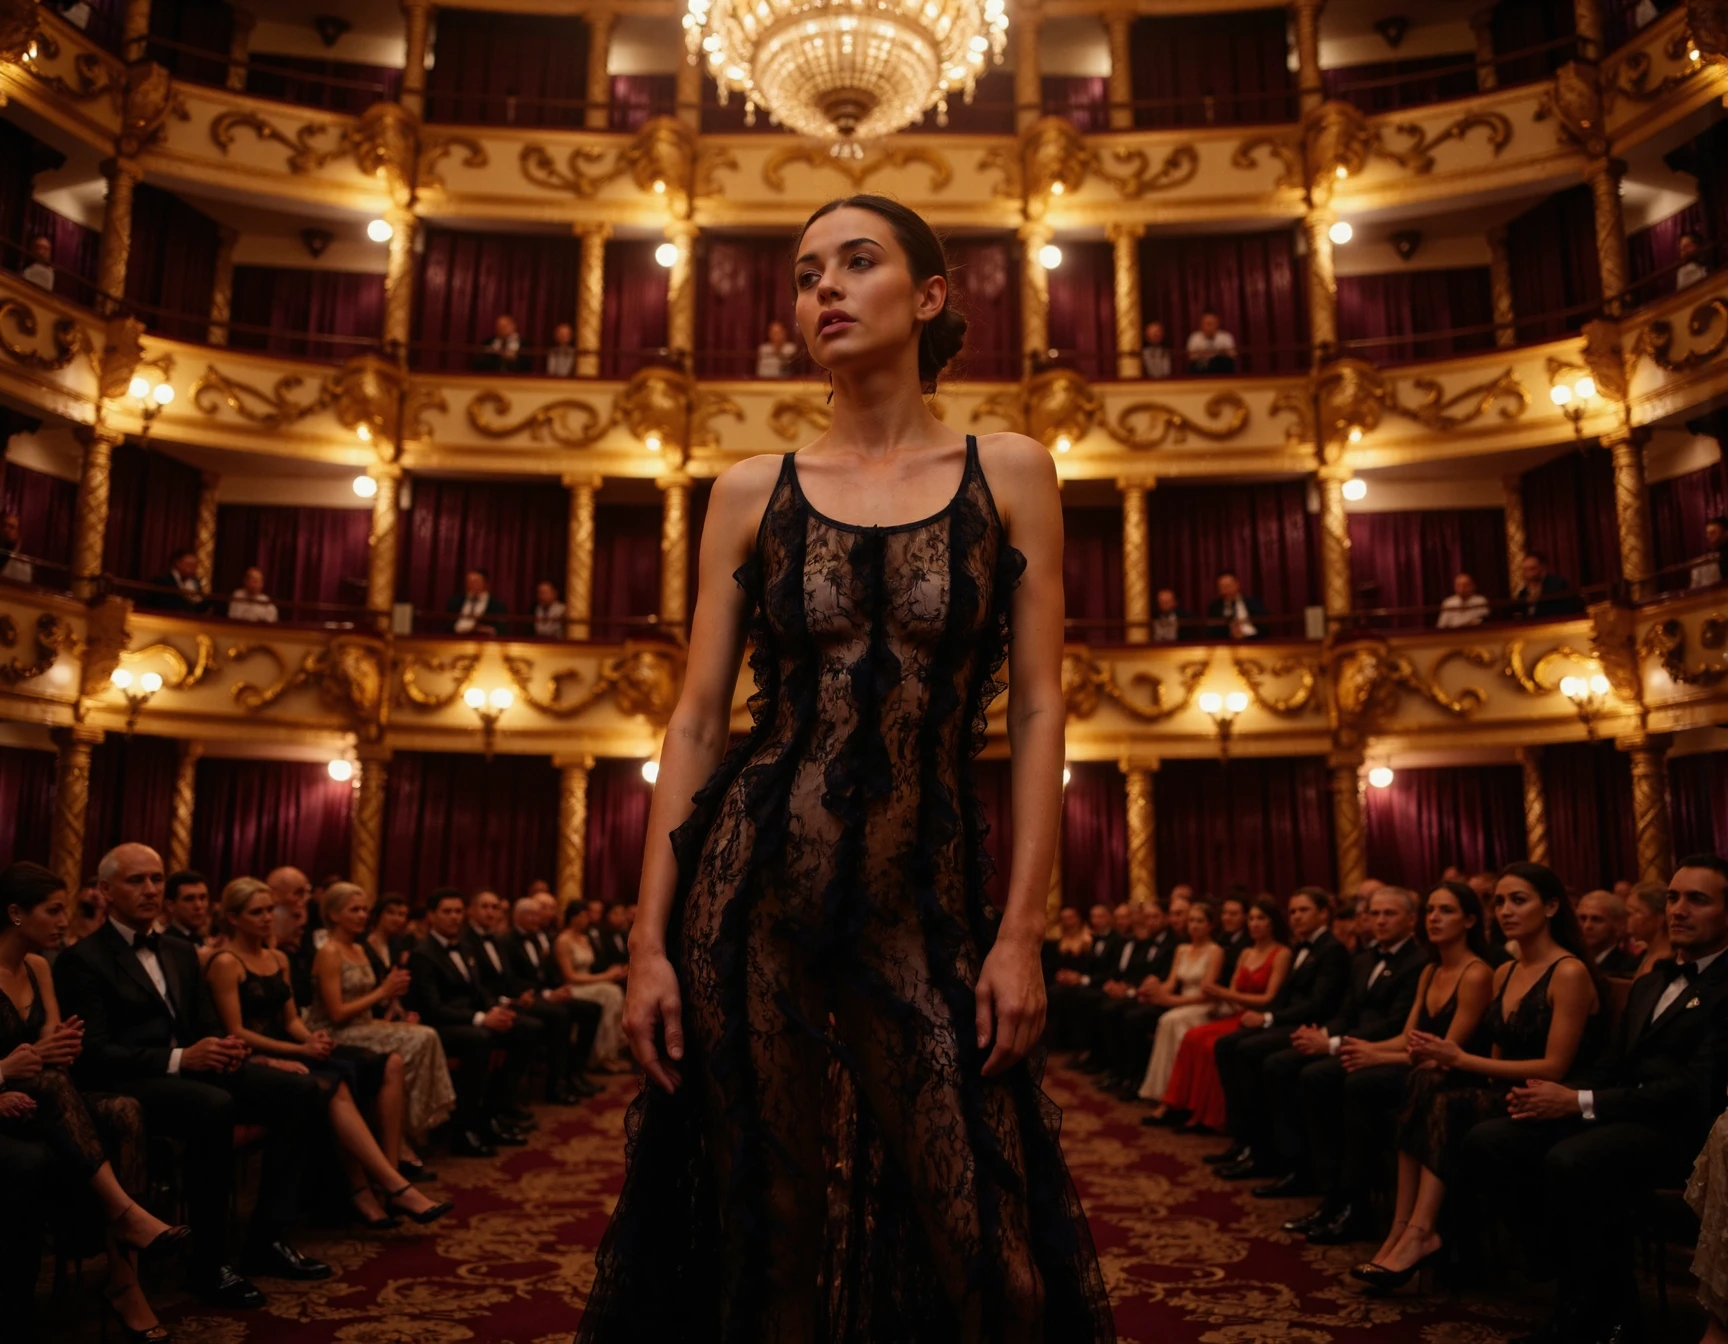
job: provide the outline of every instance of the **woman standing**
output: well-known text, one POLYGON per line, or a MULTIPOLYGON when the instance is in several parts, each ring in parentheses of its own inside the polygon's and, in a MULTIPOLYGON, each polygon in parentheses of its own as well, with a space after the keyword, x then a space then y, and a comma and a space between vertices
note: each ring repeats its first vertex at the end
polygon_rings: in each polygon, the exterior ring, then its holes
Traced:
POLYGON ((1177 949, 1171 973, 1154 993, 1151 1001, 1166 1008, 1158 1022, 1152 1054, 1138 1094, 1141 1099, 1155 1102, 1154 1118, 1163 1118, 1168 1112, 1162 1102, 1181 1041, 1190 1029, 1213 1017, 1215 1001, 1206 995, 1204 986, 1219 982, 1225 953, 1214 940, 1215 911, 1208 901, 1196 901, 1190 906, 1186 930, 1189 941, 1177 949))
POLYGON ((589 913, 586 905, 579 901, 571 903, 566 913, 565 924, 554 944, 554 953, 563 982, 571 988, 573 996, 600 1003, 602 1016, 593 1047, 595 1066, 603 1072, 629 1072, 629 1064, 621 1058, 624 1048, 622 1021, 624 995, 621 986, 628 973, 627 963, 617 963, 596 973, 593 969, 597 956, 589 935, 589 913))

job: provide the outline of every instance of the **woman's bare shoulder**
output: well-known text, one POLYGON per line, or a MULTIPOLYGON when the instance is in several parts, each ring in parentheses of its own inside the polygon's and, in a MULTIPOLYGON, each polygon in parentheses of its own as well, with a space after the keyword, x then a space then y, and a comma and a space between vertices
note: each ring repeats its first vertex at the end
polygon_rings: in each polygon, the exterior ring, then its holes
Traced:
POLYGON ((1058 480, 1052 453, 1038 440, 1021 433, 1001 432, 978 436, 979 463, 1003 521, 1011 526, 1015 515, 1037 518, 1041 509, 1059 508, 1058 480))

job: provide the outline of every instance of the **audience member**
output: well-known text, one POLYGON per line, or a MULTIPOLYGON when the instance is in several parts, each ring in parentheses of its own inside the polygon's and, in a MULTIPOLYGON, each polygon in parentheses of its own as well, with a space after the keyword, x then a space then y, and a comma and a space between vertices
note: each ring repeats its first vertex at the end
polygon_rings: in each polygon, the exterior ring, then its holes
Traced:
POLYGON ((472 567, 465 572, 463 593, 451 596, 446 603, 446 611, 453 616, 452 629, 457 634, 497 635, 497 626, 485 618, 505 615, 505 605, 489 590, 489 572, 479 567, 472 567))
POLYGON ((1144 377, 1150 380, 1168 379, 1173 376, 1174 368, 1171 350, 1168 345, 1164 324, 1157 319, 1146 323, 1143 334, 1143 344, 1141 352, 1141 360, 1144 377))
POLYGON ((227 614, 229 619, 259 623, 276 623, 279 618, 277 606, 264 590, 264 577, 261 569, 255 566, 247 569, 244 574, 242 585, 234 591, 228 603, 227 614))
POLYGON ((562 639, 566 637, 566 606, 559 598, 557 587, 549 580, 541 580, 536 584, 533 614, 533 631, 536 637, 562 639))
POLYGON ((1708 277, 1709 269, 1702 258, 1703 248, 1703 239, 1697 232, 1688 230, 1682 233, 1677 241, 1678 264, 1675 271, 1675 291, 1679 292, 1701 282, 1708 277))
POLYGON ((778 379, 791 376, 798 352, 798 345, 790 339, 786 323, 775 319, 768 324, 766 339, 758 346, 756 372, 757 378, 778 379))
POLYGON ((106 922, 57 958, 53 981, 64 1013, 85 1023, 85 1040, 75 1071, 81 1086, 131 1096, 142 1104, 147 1130, 180 1142, 192 1244, 191 1289, 208 1302, 230 1308, 263 1306, 265 1296, 222 1259, 234 1169, 233 1134, 235 1122, 266 1125, 260 1182, 241 1266, 251 1273, 306 1280, 328 1278, 329 1266, 300 1255, 283 1238, 295 1211, 304 1137, 317 1118, 323 1102, 312 1079, 248 1061, 245 1042, 220 1030, 193 950, 181 940, 158 938, 151 929, 160 911, 164 880, 160 857, 147 846, 128 842, 105 854, 97 875, 110 912, 106 922))
POLYGON ((1259 638, 1264 634, 1258 622, 1264 620, 1265 608, 1259 598, 1244 594, 1239 578, 1234 571, 1226 570, 1217 575, 1216 585, 1217 595, 1209 604, 1207 634, 1212 639, 1249 640, 1259 638))
POLYGON ((1154 1118, 1162 1118, 1167 1112, 1161 1100, 1167 1089, 1180 1042, 1187 1032, 1215 1015, 1216 1000, 1206 994, 1206 987, 1220 984, 1225 954, 1215 940, 1216 912, 1207 901, 1191 904, 1187 924, 1188 941, 1176 951, 1170 975, 1156 989, 1154 1001, 1165 1010, 1158 1020, 1152 1051, 1138 1091, 1139 1098, 1155 1103, 1154 1118))
POLYGON ((627 965, 615 964, 603 970, 596 970, 597 955, 589 935, 590 914, 586 903, 572 902, 566 912, 564 927, 554 942, 554 951, 559 972, 574 998, 585 999, 601 1006, 601 1019, 594 1046, 595 1066, 603 1072, 628 1071, 622 1025, 623 993, 621 986, 627 972, 627 965))
POLYGON ((1237 350, 1233 335, 1221 328, 1218 314, 1208 309, 1201 316, 1198 329, 1189 336, 1186 349, 1190 372, 1195 375, 1208 376, 1235 373, 1237 365, 1237 350))
POLYGON ((409 928, 410 916, 408 899, 398 893, 385 893, 373 907, 370 924, 363 946, 373 969, 375 979, 381 980, 391 969, 406 966, 408 953, 412 951, 417 940, 409 928))
MULTIPOLYGON (((525 987, 542 1008, 562 1010, 562 1022, 554 1021, 555 1015, 545 1012, 549 1043, 553 1032, 561 1029, 569 1051, 567 1063, 554 1074, 563 1080, 563 1091, 576 1096, 598 1095, 603 1089, 586 1077, 603 1013, 601 1004, 574 995, 558 970, 551 936, 545 932, 545 923, 552 918, 556 901, 533 892, 518 899, 511 908, 509 919, 505 920, 501 903, 492 920, 496 945, 505 962, 505 972, 518 986, 525 987)), ((548 1077, 549 1092, 554 1090, 548 1077)))
POLYGON ((30 239, 29 252, 30 259, 20 272, 21 279, 51 293, 55 289, 56 275, 54 265, 53 243, 46 235, 35 235, 30 239))
POLYGON ((1491 611, 1489 601, 1478 591, 1473 577, 1468 572, 1459 572, 1454 579, 1454 592, 1442 601, 1436 628, 1443 629, 1463 628, 1478 625, 1488 618, 1491 611))
POLYGON ((69 947, 98 928, 107 919, 107 902, 97 877, 93 874, 84 879, 73 906, 71 923, 62 941, 62 949, 69 947))
POLYGON ((1514 616, 1523 619, 1542 619, 1576 614, 1584 609, 1581 597, 1571 591, 1570 582, 1548 571, 1546 557, 1539 552, 1527 552, 1522 560, 1520 570, 1523 582, 1512 598, 1514 616))
POLYGON ((163 921, 160 931, 164 937, 178 938, 201 950, 211 931, 211 909, 208 879, 203 874, 190 870, 181 870, 169 876, 164 886, 163 921))
POLYGON ((546 354, 544 367, 547 375, 560 378, 571 378, 575 373, 576 355, 573 326, 567 322, 556 323, 553 334, 553 342, 546 354))
POLYGON ((508 314, 501 314, 495 319, 494 334, 475 361, 475 368, 480 371, 503 372, 519 372, 522 366, 521 341, 515 318, 508 314))
POLYGON ((1219 980, 1220 984, 1227 986, 1233 977, 1236 965, 1242 952, 1250 943, 1246 922, 1249 899, 1246 889, 1237 885, 1219 902, 1219 922, 1218 941, 1224 952, 1225 959, 1219 980))
POLYGON ((1179 943, 1161 903, 1155 899, 1131 910, 1130 937, 1118 948, 1103 985, 1104 1001, 1099 1008, 1088 1051, 1079 1064, 1083 1070, 1103 1074, 1099 1085, 1105 1090, 1131 1096, 1137 1092, 1151 1052, 1153 1037, 1165 1007, 1157 1001, 1164 982, 1170 977, 1179 943))
POLYGON ((272 918, 272 946, 287 957, 289 965, 289 982, 298 1002, 311 1002, 313 997, 312 968, 320 940, 310 928, 311 883, 303 872, 291 866, 283 866, 271 871, 265 879, 274 903, 272 918))
POLYGON ((602 919, 590 933, 598 958, 595 969, 602 970, 615 966, 629 967, 628 931, 631 918, 630 908, 620 902, 604 905, 602 919))
MULTIPOLYGON (((58 947, 69 919, 64 881, 38 864, 15 863, 0 873, 0 1086, 0 1145, 44 1146, 62 1175, 87 1188, 101 1207, 109 1272, 103 1307, 137 1337, 146 1338, 159 1327, 138 1278, 139 1263, 181 1249, 191 1233, 188 1227, 170 1227, 153 1216, 128 1192, 145 1190, 142 1108, 132 1097, 84 1097, 67 1071, 81 1052, 85 1029, 79 1018, 61 1016, 45 953, 58 947)), ((27 1336, 41 1236, 37 1229, 24 1237, 38 1248, 18 1270, 29 1270, 27 1288, 16 1297, 2 1296, 9 1325, 27 1336)), ((13 1206, 11 1182, 7 1182, 7 1220, 36 1216, 13 1206)), ((0 1150, 0 1174, 10 1166, 0 1150)))
MULTIPOLYGON (((1728 562, 1728 516, 1718 514, 1709 518, 1705 525, 1706 551, 1693 562, 1689 577, 1689 588, 1708 587, 1720 582, 1728 562)), ((11 577, 9 570, 0 570, 0 576, 11 577)))
POLYGON ((34 566, 20 554, 21 525, 19 516, 12 512, 0 513, 0 579, 29 584, 34 581, 34 566))
POLYGON ((169 569, 149 580, 154 590, 140 597, 138 605, 149 609, 186 614, 204 613, 210 609, 210 597, 207 586, 198 573, 198 558, 194 550, 184 549, 173 554, 169 569))
POLYGON ((1184 637, 1184 627, 1191 619, 1190 614, 1181 608, 1173 589, 1161 588, 1156 593, 1151 629, 1152 642, 1175 642, 1184 637))
POLYGON ((1092 1015, 1087 1001, 1102 992, 1118 937, 1114 930, 1112 910, 1107 906, 1095 903, 1088 912, 1089 944, 1085 954, 1059 961, 1048 996, 1047 1029, 1052 1050, 1078 1049, 1083 1040, 1081 1026, 1092 1015))
POLYGON ((1640 957, 1634 976, 1646 975, 1657 962, 1672 955, 1667 930, 1666 905, 1666 885, 1659 882, 1644 882, 1634 887, 1625 903, 1627 914, 1627 933, 1630 944, 1628 949, 1640 957))
POLYGON ((1611 976, 1630 976, 1636 972, 1640 958, 1621 946, 1626 931, 1627 905, 1611 891, 1598 890, 1587 893, 1578 900, 1575 910, 1586 955, 1601 974, 1611 976))

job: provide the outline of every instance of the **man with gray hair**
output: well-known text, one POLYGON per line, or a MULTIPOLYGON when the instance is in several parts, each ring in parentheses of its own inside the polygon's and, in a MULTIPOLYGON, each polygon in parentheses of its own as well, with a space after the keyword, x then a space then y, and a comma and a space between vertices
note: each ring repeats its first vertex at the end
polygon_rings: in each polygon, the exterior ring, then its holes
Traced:
POLYGON ((1635 975, 1641 958, 1621 946, 1626 933, 1627 913, 1625 901, 1612 891, 1599 889, 1587 893, 1578 900, 1576 913, 1585 950, 1602 975, 1628 977, 1635 975))

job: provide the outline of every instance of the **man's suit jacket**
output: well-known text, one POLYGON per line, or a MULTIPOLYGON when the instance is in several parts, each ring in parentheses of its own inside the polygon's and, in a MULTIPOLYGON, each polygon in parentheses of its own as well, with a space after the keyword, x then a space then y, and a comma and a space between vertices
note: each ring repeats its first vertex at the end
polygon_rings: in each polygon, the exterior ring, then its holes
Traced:
POLYGON ((185 943, 195 949, 202 945, 202 935, 186 932, 173 923, 169 924, 161 933, 161 938, 171 938, 185 943))
POLYGON ((1534 593, 1528 585, 1521 586, 1513 597, 1514 615, 1528 619, 1538 619, 1575 614, 1584 611, 1583 597, 1570 591, 1572 586, 1562 577, 1551 573, 1543 576, 1538 589, 1534 593))
MULTIPOLYGON (((506 615, 506 607, 496 595, 489 593, 483 613, 477 619, 484 623, 491 623, 488 618, 506 615)), ((453 618, 460 616, 467 599, 467 594, 457 594, 447 599, 446 610, 453 618)))
POLYGON ((1310 940, 1307 957, 1302 957, 1299 945, 1294 950, 1292 969, 1268 1009, 1271 1025, 1290 1027, 1327 1022, 1337 1010, 1347 991, 1351 968, 1350 952, 1329 930, 1322 930, 1310 940))
POLYGON ((1217 940, 1226 954, 1220 977, 1220 983, 1228 985, 1232 982, 1237 964, 1244 949, 1251 945, 1245 928, 1237 931, 1233 934, 1220 933, 1217 940))
POLYGON ((1602 975, 1625 978, 1635 975, 1642 958, 1622 948, 1614 948, 1596 966, 1602 975))
POLYGON ((1385 968, 1376 979, 1374 969, 1381 964, 1377 951, 1365 950, 1353 959, 1349 988, 1343 1004, 1325 1028, 1328 1036, 1349 1036, 1368 1041, 1386 1040, 1403 1032, 1428 955, 1413 935, 1385 964, 1385 968))
POLYGON ((590 929, 589 937, 596 954, 595 964, 590 968, 591 973, 598 973, 618 964, 629 965, 628 933, 602 928, 590 929))
MULTIPOLYGON (((1207 637, 1225 639, 1230 638, 1230 621, 1232 617, 1226 615, 1226 601, 1222 597, 1212 599, 1207 608, 1207 637)), ((1267 615, 1264 603, 1256 597, 1244 594, 1240 599, 1257 631, 1255 638, 1266 638, 1263 618, 1267 615)))
POLYGON ((161 611, 185 613, 195 613, 208 610, 212 604, 208 593, 193 594, 181 588, 176 575, 171 571, 153 577, 148 581, 152 587, 164 590, 147 594, 140 598, 138 605, 161 611))
POLYGON ((507 932, 498 936, 497 943, 508 968, 519 979, 539 989, 551 990, 561 987, 562 976, 558 968, 551 938, 542 930, 528 935, 513 928, 507 932))
POLYGON ((466 926, 461 937, 461 944, 470 964, 477 968, 480 983, 494 999, 514 1001, 524 992, 537 988, 537 983, 532 979, 518 976, 513 968, 499 935, 482 935, 471 926, 466 926), (499 966, 494 966, 485 946, 488 941, 497 955, 499 966))
POLYGON ((112 925, 106 922, 57 957, 53 969, 54 984, 63 1017, 79 1016, 84 1022, 86 1035, 74 1072, 81 1085, 94 1089, 167 1074, 170 1052, 212 1035, 223 1035, 202 976, 194 947, 183 939, 159 938, 155 952, 173 1004, 164 1000, 132 948, 112 925))
POLYGON ((475 1014, 486 1012, 497 1004, 497 996, 489 991, 459 939, 452 950, 443 948, 430 933, 415 945, 409 960, 411 986, 406 998, 406 1006, 417 1013, 426 1024, 434 1026, 472 1026, 475 1014), (460 957, 468 973, 465 977, 457 968, 453 952, 460 957))
POLYGON ((1117 981, 1136 987, 1149 973, 1147 967, 1152 957, 1156 955, 1159 945, 1156 938, 1137 938, 1131 935, 1116 942, 1114 952, 1103 972, 1103 981, 1117 981))

